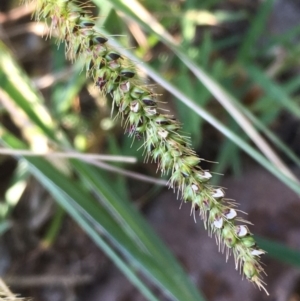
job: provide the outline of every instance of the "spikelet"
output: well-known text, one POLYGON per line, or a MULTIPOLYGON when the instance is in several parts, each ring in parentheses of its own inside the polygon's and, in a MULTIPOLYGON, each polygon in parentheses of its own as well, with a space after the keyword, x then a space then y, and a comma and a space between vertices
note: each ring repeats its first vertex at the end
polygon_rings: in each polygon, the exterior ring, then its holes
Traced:
POLYGON ((254 239, 247 226, 248 222, 237 216, 236 204, 226 199, 224 191, 220 188, 210 185, 209 181, 212 176, 208 171, 202 170, 199 165, 201 160, 190 146, 190 139, 181 134, 181 124, 171 116, 163 113, 158 106, 157 97, 143 82, 138 75, 135 65, 108 45, 108 38, 99 33, 95 27, 95 20, 83 6, 78 6, 75 1, 65 0, 35 0, 36 6, 35 16, 39 20, 50 19, 50 33, 55 31, 58 38, 58 43, 65 42, 66 52, 67 57, 73 61, 80 58, 85 60, 87 75, 93 79, 96 85, 102 93, 111 95, 113 102, 130 136, 139 139, 144 139, 143 148, 144 146, 146 160, 153 159, 162 173, 171 172, 169 186, 174 189, 184 202, 191 202, 191 209, 193 216, 197 210, 210 234, 214 234, 221 251, 226 253, 226 260, 231 253, 234 257, 236 269, 240 270, 246 278, 268 294, 260 275, 265 272, 260 263, 260 256, 265 253, 256 244, 254 239))

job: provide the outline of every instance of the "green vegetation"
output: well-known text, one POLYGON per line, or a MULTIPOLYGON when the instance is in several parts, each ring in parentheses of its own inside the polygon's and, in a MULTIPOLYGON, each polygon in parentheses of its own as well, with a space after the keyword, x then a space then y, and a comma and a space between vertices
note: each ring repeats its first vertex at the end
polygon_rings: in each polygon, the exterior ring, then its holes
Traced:
MULTIPOLYGON (((283 109, 296 118, 300 117, 299 100, 295 95, 300 77, 289 76, 288 72, 295 61, 299 50, 299 46, 288 47, 299 32, 299 28, 294 28, 285 34, 270 37, 261 47, 252 47, 259 44, 274 1, 265 1, 254 16, 246 10, 233 11, 218 8, 219 1, 188 1, 180 5, 176 1, 170 6, 159 0, 136 2, 95 0, 94 4, 99 12, 99 20, 85 14, 86 6, 78 7, 70 1, 48 1, 36 0, 38 20, 50 19, 48 34, 54 37, 47 42, 53 46, 54 80, 49 96, 43 97, 3 43, 0 44, 1 114, 10 116, 20 132, 16 134, 4 123, 0 125, 0 144, 19 161, 0 207, 0 234, 6 233, 11 226, 9 217, 27 185, 31 174, 43 185, 59 206, 43 241, 48 247, 54 241, 66 212, 72 217, 148 300, 158 300, 151 285, 140 277, 140 272, 172 300, 205 300, 202 295, 191 281, 175 258, 132 203, 126 182, 122 176, 115 174, 115 181, 108 181, 107 174, 96 165, 128 174, 126 161, 131 155, 142 161, 142 154, 155 161, 164 176, 169 172, 171 187, 179 191, 185 201, 191 202, 193 211, 199 210, 206 226, 215 235, 221 247, 231 249, 235 257, 237 270, 241 265, 244 276, 264 289, 259 258, 265 251, 258 248, 243 219, 236 217, 235 205, 225 199, 223 190, 209 184, 211 173, 198 167, 200 160, 193 149, 205 148, 206 140, 204 128, 206 121, 227 137, 220 145, 213 171, 219 173, 230 170, 238 173, 241 169, 241 149, 300 196, 300 184, 290 169, 276 153, 277 148, 299 168, 300 158, 272 132, 271 128, 283 109), (177 99, 174 106, 180 123, 159 109, 158 103, 166 101, 160 94, 158 86, 144 85, 146 74, 177 99), (216 38, 212 29, 235 22, 250 23, 245 33, 229 34, 216 38), (88 157, 80 154, 95 149, 97 143, 107 144, 105 150, 112 157, 88 157), (85 89, 91 94, 93 109, 85 111, 76 109, 85 89), (127 133, 132 137, 119 143, 115 137, 120 131, 116 116, 120 117, 127 133), (287 50, 279 65, 277 56, 271 51, 275 47, 281 47, 287 50), (62 71, 68 69, 70 75, 62 80, 54 78, 62 71), (68 58, 75 63, 70 68, 64 59, 64 46, 68 58), (245 100, 250 93, 259 91, 249 102, 245 100), (180 44, 169 32, 180 37, 180 44), (60 44, 68 42, 57 50, 56 41, 60 44), (103 160, 117 161, 114 165, 103 160), (53 153, 48 156, 40 155, 46 153, 53 153), (119 154, 127 154, 119 159, 119 154), (200 27, 202 34, 197 36, 200 27), (146 63, 151 56, 151 63, 146 63)), ((300 254, 284 245, 259 238, 259 244, 270 256, 298 267, 300 254)))

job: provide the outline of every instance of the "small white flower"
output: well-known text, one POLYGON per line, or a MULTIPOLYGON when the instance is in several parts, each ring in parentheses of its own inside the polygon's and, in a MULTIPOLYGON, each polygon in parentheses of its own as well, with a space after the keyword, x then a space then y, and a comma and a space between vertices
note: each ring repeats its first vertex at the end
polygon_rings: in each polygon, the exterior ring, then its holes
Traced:
POLYGON ((198 185, 194 184, 191 185, 191 186, 194 192, 198 191, 199 189, 198 185))
POLYGON ((236 226, 236 233, 238 237, 243 237, 247 235, 248 233, 248 229, 247 227, 243 225, 238 225, 240 226, 236 226))
POLYGON ((130 106, 131 111, 135 112, 136 114, 138 112, 140 108, 140 104, 139 103, 135 101, 136 102, 132 102, 130 106))
POLYGON ((215 190, 214 189, 214 194, 211 196, 215 198, 220 198, 224 197, 224 192, 219 188, 215 190))
POLYGON ((203 178, 207 180, 208 180, 213 177, 212 176, 209 172, 208 172, 206 170, 202 176, 202 178, 203 178))
POLYGON ((122 91, 126 93, 127 92, 130 90, 130 82, 127 81, 127 82, 121 84, 120 87, 122 91))
POLYGON ((237 214, 236 210, 232 209, 229 209, 228 212, 227 212, 224 214, 226 218, 230 220, 230 219, 234 219, 237 215, 237 214))
POLYGON ((255 256, 259 256, 264 254, 266 253, 262 250, 259 250, 255 249, 251 251, 251 254, 255 256))
POLYGON ((218 219, 217 219, 213 222, 215 227, 219 229, 221 229, 223 226, 223 218, 221 217, 218 219))
POLYGON ((157 112, 155 108, 151 108, 147 107, 146 109, 145 107, 145 111, 150 115, 155 115, 157 112))

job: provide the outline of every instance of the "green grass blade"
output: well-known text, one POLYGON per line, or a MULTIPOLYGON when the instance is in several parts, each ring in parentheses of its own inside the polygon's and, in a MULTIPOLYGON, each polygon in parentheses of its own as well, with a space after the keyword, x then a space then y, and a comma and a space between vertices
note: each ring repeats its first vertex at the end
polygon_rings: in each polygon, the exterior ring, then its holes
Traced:
POLYGON ((44 172, 38 167, 34 164, 31 165, 31 170, 35 177, 39 180, 55 199, 73 218, 85 231, 90 237, 114 263, 126 276, 140 291, 148 300, 155 301, 159 301, 140 278, 136 270, 132 267, 130 263, 126 263, 117 253, 105 240, 99 233, 95 228, 95 225, 91 223, 87 217, 82 214, 74 205, 75 200, 72 198, 62 190, 53 182, 51 178, 46 177, 44 172))
POLYGON ((119 198, 112 189, 109 189, 109 183, 96 169, 81 162, 77 161, 73 161, 73 163, 80 175, 84 176, 85 180, 89 181, 93 191, 96 191, 102 200, 106 200, 105 205, 112 214, 117 217, 117 218, 124 227, 128 228, 132 239, 140 244, 141 248, 144 249, 151 254, 163 269, 167 270, 169 275, 173 275, 172 277, 177 284, 186 294, 190 294, 190 298, 199 298, 195 289, 187 278, 184 272, 172 255, 153 231, 136 210, 132 206, 128 200, 119 198))
MULTIPOLYGON (((300 108, 298 104, 289 97, 288 93, 277 84, 270 79, 266 74, 257 67, 253 65, 246 65, 245 69, 250 77, 255 82, 261 87, 270 98, 277 102, 278 105, 297 117, 300 118, 300 108)), ((274 104, 270 103, 270 107, 274 104)))
POLYGON ((43 237, 41 245, 46 248, 48 248, 53 245, 53 244, 56 240, 57 237, 59 233, 66 214, 66 213, 62 207, 60 206, 56 206, 56 210, 54 216, 51 221, 50 225, 47 230, 47 231, 43 237))
POLYGON ((251 50, 254 52, 254 56, 256 57, 264 55, 268 55, 268 54, 273 51, 270 51, 276 47, 289 48, 293 45, 294 45, 300 32, 300 25, 297 25, 287 30, 283 33, 278 34, 274 36, 270 36, 269 39, 268 43, 261 48, 262 47, 256 47, 258 48, 251 50))
POLYGON ((42 104, 41 99, 37 90, 33 87, 31 82, 18 66, 3 43, 0 40, 0 75, 1 89, 7 93, 11 99, 13 99, 18 106, 18 107, 22 109, 26 114, 49 138, 53 140, 58 140, 53 129, 54 125, 52 120, 49 114, 42 104))
POLYGON ((284 143, 270 130, 269 130, 267 126, 251 113, 251 111, 245 108, 240 102, 234 101, 235 104, 252 123, 268 137, 270 141, 272 141, 276 147, 282 151, 285 155, 293 161, 296 165, 300 166, 300 160, 298 156, 284 143))
POLYGON ((251 20, 251 24, 249 29, 247 33, 244 37, 244 40, 241 47, 239 48, 238 57, 239 60, 244 61, 248 60, 251 56, 255 47, 257 40, 262 32, 265 28, 267 20, 273 6, 274 0, 265 0, 261 5, 255 17, 251 20))
MULTIPOLYGON (((73 200, 73 205, 76 208, 98 228, 100 227, 109 238, 113 245, 118 248, 129 261, 141 270, 167 294, 172 296, 176 300, 182 301, 187 300, 204 300, 182 272, 178 273, 180 269, 178 265, 162 264, 163 259, 158 259, 154 256, 135 239, 139 234, 132 236, 132 232, 128 231, 128 227, 124 227, 124 218, 121 220, 110 210, 102 206, 91 196, 89 192, 81 182, 76 182, 70 179, 55 168, 48 162, 42 158, 24 157, 32 166, 39 171, 38 181, 42 174, 57 187, 62 191, 62 194, 73 200)), ((2 138, 4 142, 12 147, 16 148, 25 147, 17 139, 5 132, 4 131, 2 138)), ((99 192, 98 198, 107 203, 116 203, 115 199, 108 201, 106 197, 112 197, 107 185, 105 186, 106 190, 102 191, 99 187, 97 192, 99 192)), ((142 219, 137 212, 133 212, 131 217, 137 220, 142 219)), ((154 248, 158 240, 158 237, 154 242, 147 244, 154 248)), ((76 167, 81 166, 85 166, 85 164, 77 162, 76 167)), ((97 176, 95 173, 90 176, 97 176)), ((147 235, 146 230, 143 236, 147 235)), ((90 180, 86 177, 85 181, 90 180)), ((169 259, 165 258, 166 263, 169 259)), ((165 251, 164 254, 170 254, 165 251)), ((84 171, 83 167, 80 171, 84 171)))

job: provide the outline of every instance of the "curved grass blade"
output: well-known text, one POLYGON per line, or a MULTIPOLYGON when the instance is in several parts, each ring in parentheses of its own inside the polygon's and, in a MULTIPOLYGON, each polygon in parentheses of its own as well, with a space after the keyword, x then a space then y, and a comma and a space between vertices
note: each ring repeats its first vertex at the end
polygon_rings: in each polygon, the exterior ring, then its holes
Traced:
POLYGON ((54 125, 50 115, 41 102, 41 98, 39 92, 35 89, 30 81, 25 74, 19 67, 13 59, 11 55, 5 46, 0 40, 0 75, 1 89, 7 93, 10 97, 16 103, 18 107, 22 109, 25 113, 49 138, 55 141, 57 138, 53 129, 54 125))
MULTIPOLYGON (((25 157, 29 163, 39 170, 39 172, 61 190, 63 195, 66 195, 73 200, 73 207, 77 208, 83 214, 98 228, 100 227, 109 238, 113 244, 137 268, 142 271, 168 295, 172 296, 173 299, 181 301, 190 300, 204 300, 201 296, 188 280, 182 281, 185 276, 179 273, 180 269, 177 265, 163 264, 163 259, 157 260, 157 257, 152 255, 148 249, 141 246, 129 232, 128 227, 124 227, 124 222, 120 223, 120 220, 115 218, 115 215, 99 204, 95 199, 91 198, 90 194, 81 182, 77 183, 70 179, 55 168, 48 162, 41 158, 25 157)), ((14 148, 21 147, 25 147, 15 138, 3 131, 2 138, 4 142, 14 148)), ((107 197, 107 191, 98 196, 103 202, 109 202, 103 198, 107 197)), ((137 220, 142 218, 137 218, 138 213, 134 211, 131 218, 137 220)), ((151 243, 153 249, 157 242, 157 240, 151 243)), ((165 258, 165 262, 169 262, 169 258, 165 258)), ((163 253, 168 254, 165 250, 163 253)), ((143 235, 147 235, 146 231, 143 235)), ((115 201, 109 200, 113 203, 115 201)))

